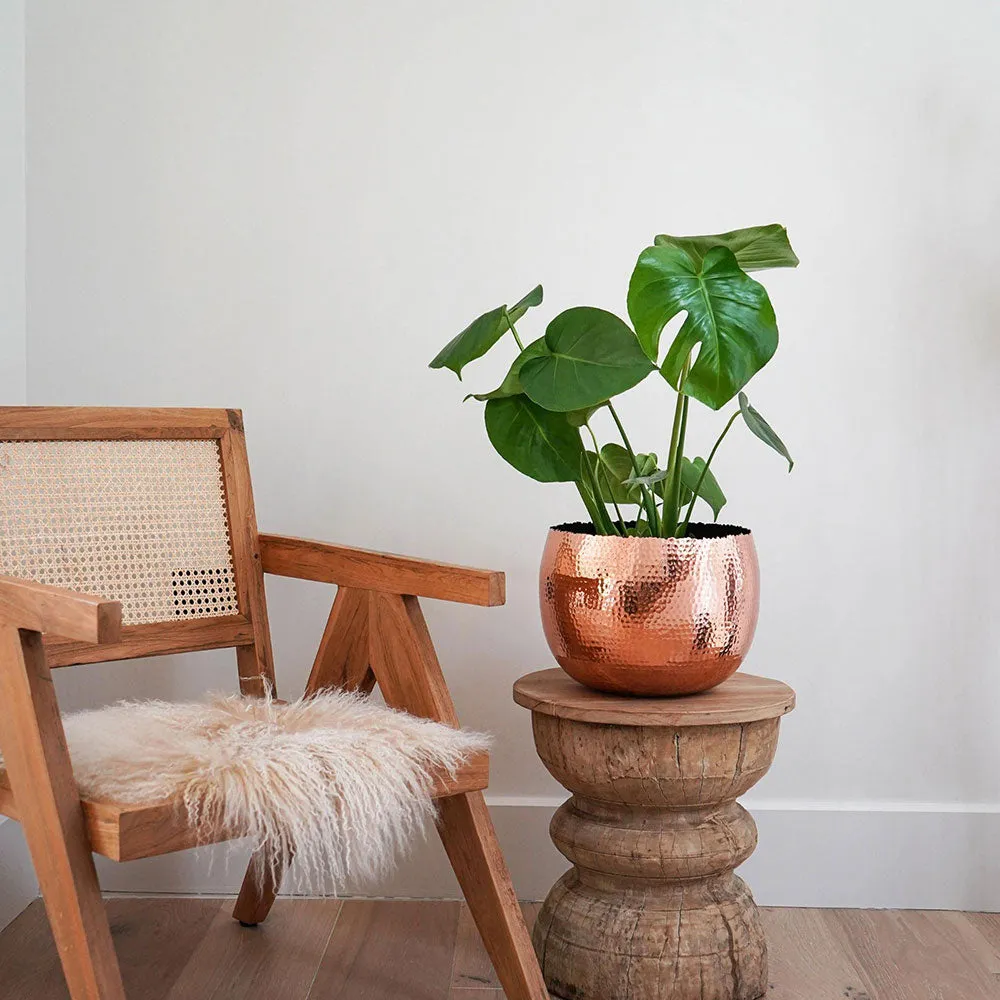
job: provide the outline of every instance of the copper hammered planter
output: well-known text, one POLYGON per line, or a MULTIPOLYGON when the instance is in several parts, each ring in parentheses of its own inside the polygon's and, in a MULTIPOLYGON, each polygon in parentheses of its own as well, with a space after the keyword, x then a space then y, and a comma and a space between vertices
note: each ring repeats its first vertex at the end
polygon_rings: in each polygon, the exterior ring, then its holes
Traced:
POLYGON ((540 602, 544 634, 559 665, 576 680, 598 690, 649 696, 690 694, 716 686, 737 671, 751 644, 759 615, 759 568, 752 535, 747 529, 718 525, 691 525, 691 536, 684 538, 629 538, 593 535, 590 525, 563 525, 550 529, 540 569, 540 602))

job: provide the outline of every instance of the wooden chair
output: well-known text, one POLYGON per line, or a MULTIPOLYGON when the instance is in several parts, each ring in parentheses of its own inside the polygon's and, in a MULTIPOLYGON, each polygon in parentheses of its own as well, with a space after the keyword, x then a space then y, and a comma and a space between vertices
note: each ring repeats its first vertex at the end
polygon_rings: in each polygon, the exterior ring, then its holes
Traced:
MULTIPOLYGON (((0 742, 7 773, 0 772, 0 812, 22 822, 72 1000, 122 1000, 124 992, 91 852, 122 861, 190 848, 196 841, 175 801, 143 808, 80 799, 73 775, 49 668, 234 646, 241 692, 260 697, 275 682, 264 589, 264 572, 339 585, 307 686, 309 693, 335 686, 369 692, 377 682, 389 706, 457 726, 455 710, 418 602, 419 596, 492 607, 505 602, 503 574, 257 532, 241 414, 238 410, 0 407, 0 574, 0 742)), ((440 836, 507 996, 513 1000, 544 1000, 546 990, 482 794, 489 777, 485 753, 453 776, 442 774, 435 784, 440 836)), ((279 886, 257 878, 252 858, 233 916, 248 927, 266 919, 279 886)))

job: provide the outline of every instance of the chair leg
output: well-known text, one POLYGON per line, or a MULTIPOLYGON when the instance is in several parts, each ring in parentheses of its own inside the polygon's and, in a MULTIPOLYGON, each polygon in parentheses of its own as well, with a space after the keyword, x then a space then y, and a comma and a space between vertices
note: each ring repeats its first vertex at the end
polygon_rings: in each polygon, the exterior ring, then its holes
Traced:
POLYGON ((264 921, 272 908, 279 890, 283 872, 272 873, 270 866, 264 863, 262 853, 259 849, 252 856, 233 910, 233 918, 237 920, 245 927, 252 927, 264 921))
POLYGON ((495 832, 482 792, 471 792, 439 800, 438 830, 473 917, 508 1000, 548 1000, 549 996, 495 832))
POLYGON ((80 802, 72 772, 52 681, 45 659, 40 634, 4 627, 0 629, 0 702, 5 706, 0 724, 0 742, 18 813, 27 841, 72 1000, 125 1000, 121 975, 100 890, 80 802))
MULTIPOLYGON (((341 587, 337 592, 305 691, 307 698, 331 687, 370 693, 374 685, 375 678, 368 664, 368 592, 341 587)), ((232 916, 245 926, 255 926, 266 919, 279 891, 282 872, 274 878, 268 866, 260 873, 257 866, 264 863, 256 851, 249 864, 232 916)))

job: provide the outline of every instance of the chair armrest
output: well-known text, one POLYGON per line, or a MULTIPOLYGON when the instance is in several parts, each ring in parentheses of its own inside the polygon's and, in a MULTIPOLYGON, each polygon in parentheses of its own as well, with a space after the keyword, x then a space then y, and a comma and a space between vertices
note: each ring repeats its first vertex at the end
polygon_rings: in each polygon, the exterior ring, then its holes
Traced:
POLYGON ((484 606, 497 606, 505 603, 505 577, 502 572, 471 568, 286 536, 262 534, 260 540, 262 565, 265 573, 340 585, 345 587, 430 598, 484 606))
POLYGON ((49 633, 90 643, 116 642, 120 639, 121 623, 121 606, 119 602, 22 579, 0 576, 0 624, 43 633, 49 633))

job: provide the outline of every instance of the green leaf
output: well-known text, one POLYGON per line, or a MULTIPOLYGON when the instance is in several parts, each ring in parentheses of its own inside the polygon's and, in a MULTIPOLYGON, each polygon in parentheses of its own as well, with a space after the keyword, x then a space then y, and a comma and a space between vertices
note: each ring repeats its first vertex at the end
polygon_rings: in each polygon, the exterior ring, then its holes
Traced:
POLYGON ((568 411, 565 415, 567 420, 571 426, 579 428, 587 424, 589 420, 600 407, 586 407, 580 410, 568 411))
POLYGON ((696 488, 698 496, 709 504, 713 511, 714 519, 717 521, 720 512, 727 502, 726 498, 713 473, 710 468, 705 472, 705 460, 699 456, 693 460, 683 459, 681 469, 681 476, 682 484, 688 492, 688 503, 696 488))
POLYGON ((651 488, 661 483, 667 478, 668 474, 666 470, 658 469, 650 473, 630 477, 624 481, 625 485, 630 486, 643 486, 651 488))
MULTIPOLYGON (((664 500, 667 486, 668 471, 656 469, 656 455, 642 456, 637 455, 637 460, 647 458, 652 460, 652 468, 643 469, 643 474, 639 476, 631 476, 624 481, 624 485, 645 486, 652 489, 656 496, 664 500)), ((679 503, 682 508, 690 501, 692 495, 691 491, 682 480, 679 496, 679 503)))
POLYGON ((521 353, 515 359, 500 386, 496 389, 488 393, 467 395, 463 401, 473 398, 482 401, 519 395, 523 393, 523 388, 519 376, 521 368, 527 360, 547 354, 548 350, 543 336, 535 341, 527 345, 521 353))
POLYGON ((520 377, 525 393, 540 406, 553 411, 570 411, 598 405, 641 382, 655 367, 644 354, 634 332, 614 314, 594 307, 573 307, 559 314, 548 325, 545 336, 548 353, 528 361, 521 368, 520 377))
POLYGON ((767 422, 749 402, 745 393, 739 392, 739 399, 740 410, 746 425, 752 433, 787 460, 788 464, 788 472, 792 471, 794 463, 785 445, 767 422))
POLYGON ((675 246, 685 250, 699 263, 711 247, 723 246, 732 251, 742 269, 749 271, 783 267, 796 267, 800 262, 790 245, 785 227, 777 223, 765 226, 750 227, 722 234, 705 236, 677 237, 666 235, 657 235, 653 243, 657 246, 675 246))
POLYGON ((508 310, 508 317, 511 324, 517 323, 526 313, 529 308, 537 306, 541 304, 543 300, 543 286, 539 284, 508 310))
POLYGON ((518 471, 540 482, 559 482, 578 481, 580 474, 580 459, 583 449, 578 430, 570 426, 564 415, 550 412, 538 406, 525 396, 521 395, 507 398, 488 400, 485 409, 485 422, 489 439, 499 454, 518 471))
MULTIPOLYGON (((587 453, 596 470, 596 476, 604 502, 615 502, 619 504, 642 504, 642 496, 638 482, 631 483, 635 471, 626 449, 612 442, 602 446, 599 457, 589 450, 587 453)), ((657 460, 655 455, 637 454, 636 461, 642 476, 656 471, 657 460)))
POLYGON ((701 346, 681 391, 717 410, 732 398, 773 355, 778 344, 778 332, 773 309, 764 287, 741 270, 731 250, 721 246, 710 248, 700 262, 684 248, 672 245, 648 247, 640 255, 629 286, 628 306, 639 340, 648 357, 657 358, 660 335, 666 323, 682 310, 688 314, 668 352, 661 369, 665 378, 677 389, 684 366, 694 347, 701 346))
POLYGON ((542 286, 537 286, 508 311, 506 305, 502 305, 480 316, 449 342, 429 364, 432 369, 449 368, 461 379, 462 369, 468 364, 486 354, 508 330, 511 322, 515 322, 524 315, 528 308, 542 301, 542 286))

